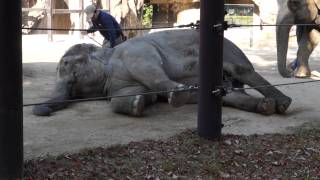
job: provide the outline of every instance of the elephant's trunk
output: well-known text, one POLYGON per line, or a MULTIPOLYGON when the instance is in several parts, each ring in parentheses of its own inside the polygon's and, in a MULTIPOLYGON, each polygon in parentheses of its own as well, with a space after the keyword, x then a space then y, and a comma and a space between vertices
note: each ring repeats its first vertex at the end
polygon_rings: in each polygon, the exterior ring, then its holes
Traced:
MULTIPOLYGON (((293 72, 288 70, 286 66, 287 66, 287 62, 286 64, 287 58, 288 45, 289 37, 289 33, 292 26, 288 26, 284 25, 285 26, 277 26, 276 31, 277 52, 277 60, 278 70, 281 75, 282 76, 288 78, 292 77, 293 76, 293 72)), ((293 24, 293 20, 286 17, 278 17, 277 22, 277 24, 293 24)))
POLYGON ((52 98, 44 103, 44 104, 40 105, 38 105, 34 106, 33 110, 33 114, 40 116, 48 116, 53 112, 67 107, 68 105, 68 103, 64 102, 60 102, 62 101, 67 100, 71 98, 72 88, 72 82, 67 80, 59 80, 56 85, 55 89, 53 93, 53 98, 52 98), (55 102, 59 102, 60 103, 53 103, 55 102), (47 104, 45 104, 45 103, 49 103, 47 104))

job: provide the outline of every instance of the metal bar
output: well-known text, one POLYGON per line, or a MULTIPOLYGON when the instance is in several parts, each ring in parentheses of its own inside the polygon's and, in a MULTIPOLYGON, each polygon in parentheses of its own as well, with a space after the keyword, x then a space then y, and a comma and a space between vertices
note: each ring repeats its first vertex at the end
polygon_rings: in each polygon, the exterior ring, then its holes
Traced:
MULTIPOLYGON (((47 10, 47 26, 48 28, 52 28, 52 24, 53 12, 53 6, 52 8, 53 3, 51 2, 54 0, 48 0, 49 10, 48 12, 47 10)), ((53 41, 53 32, 51 31, 47 31, 48 35, 48 41, 51 42, 53 41)))
POLYGON ((22 8, 22 12, 36 11, 45 11, 48 9, 44 8, 22 8))
MULTIPOLYGON (((80 2, 80 7, 82 11, 81 10, 80 17, 80 29, 84 29, 84 12, 83 14, 84 6, 84 0, 79 0, 80 2)), ((80 37, 80 39, 83 39, 84 37, 82 33, 79 33, 80 37)))
POLYGON ((0 85, 1 83, 0 92, 0 179, 22 179, 23 161, 23 123, 22 100, 22 55, 21 18, 21 1, 0 1, 0 22, 7 28, 0 28, 0 85))
POLYGON ((222 26, 224 19, 224 0, 201 0, 200 27, 200 86, 199 93, 198 116, 198 132, 199 136, 212 140, 216 140, 220 139, 221 135, 221 130, 222 126, 221 122, 222 106, 222 96, 213 96, 212 91, 216 89, 222 85, 222 71, 223 49, 223 29, 213 29, 214 25, 221 24, 222 26))
POLYGON ((80 9, 53 9, 53 14, 66 14, 77 13, 81 13, 84 11, 80 9))
POLYGON ((254 7, 254 4, 225 4, 225 6, 237 6, 248 7, 249 6, 250 7, 254 7))

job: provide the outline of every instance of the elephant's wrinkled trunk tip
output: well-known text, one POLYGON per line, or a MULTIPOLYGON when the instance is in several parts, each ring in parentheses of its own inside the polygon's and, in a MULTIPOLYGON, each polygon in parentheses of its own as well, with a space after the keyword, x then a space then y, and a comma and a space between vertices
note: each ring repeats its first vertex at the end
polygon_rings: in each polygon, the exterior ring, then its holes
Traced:
POLYGON ((278 71, 282 77, 286 78, 290 78, 293 77, 293 72, 287 69, 285 65, 284 68, 280 65, 278 63, 278 71))

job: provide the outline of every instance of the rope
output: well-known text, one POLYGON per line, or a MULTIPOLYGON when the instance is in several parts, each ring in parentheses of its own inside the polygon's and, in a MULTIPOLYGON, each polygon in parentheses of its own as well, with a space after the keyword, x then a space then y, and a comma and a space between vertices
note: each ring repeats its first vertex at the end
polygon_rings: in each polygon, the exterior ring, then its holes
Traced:
POLYGON ((150 95, 166 93, 174 92, 178 92, 191 91, 198 90, 198 87, 196 86, 189 86, 189 87, 172 90, 162 91, 158 91, 142 93, 134 94, 121 95, 109 96, 98 97, 90 98, 74 99, 70 100, 56 101, 52 102, 36 103, 24 104, 23 107, 33 106, 38 105, 47 105, 59 103, 66 103, 81 102, 92 101, 107 100, 113 98, 118 98, 134 96, 141 95, 150 95))

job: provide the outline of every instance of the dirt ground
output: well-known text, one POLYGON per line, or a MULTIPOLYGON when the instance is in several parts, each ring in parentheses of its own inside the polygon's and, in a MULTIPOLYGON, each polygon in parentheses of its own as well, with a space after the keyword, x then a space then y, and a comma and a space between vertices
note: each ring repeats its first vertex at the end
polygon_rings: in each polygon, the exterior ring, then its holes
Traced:
MULTIPOLYGON (((25 159, 28 159, 49 154, 55 155, 65 152, 76 152, 83 148, 98 147, 106 147, 115 144, 120 144, 147 139, 155 139, 166 138, 190 128, 196 128, 197 122, 197 105, 186 105, 180 108, 173 108, 166 104, 157 104, 148 109, 143 118, 135 118, 117 114, 111 112, 109 103, 104 101, 77 103, 66 109, 55 113, 49 117, 38 117, 33 115, 30 107, 24 107, 24 145, 25 159)), ((285 115, 279 115, 265 116, 224 107, 223 112, 223 133, 248 135, 270 133, 289 133, 301 127, 320 127, 319 109, 320 103, 318 99, 320 83, 306 84, 278 87, 282 91, 293 99, 292 104, 285 115)), ((76 37, 71 38, 67 36, 60 35, 54 37, 54 42, 48 43, 45 35, 23 36, 23 76, 24 104, 41 102, 49 98, 55 82, 55 69, 60 57, 68 47, 75 43, 84 42, 95 43, 87 38, 80 40, 76 37)), ((273 84, 304 81, 309 79, 281 78, 276 69, 276 50, 273 46, 264 48, 243 48, 245 53, 253 63, 257 71, 273 84)), ((311 69, 320 71, 319 52, 318 50, 313 53, 310 62, 311 69)), ((288 55, 292 59, 295 55, 296 47, 291 47, 288 55)), ((250 94, 259 95, 254 91, 250 90, 250 94)), ((94 37, 100 42, 100 37, 94 37)))
POLYGON ((240 135, 232 135, 224 134, 219 141, 209 141, 199 137, 196 131, 188 129, 167 139, 159 140, 146 140, 137 142, 133 142, 123 145, 117 145, 106 148, 92 148, 83 150, 77 153, 67 153, 56 156, 47 156, 25 161, 24 166, 24 180, 45 179, 51 180, 60 179, 124 179, 128 180, 139 179, 155 180, 166 179, 190 180, 225 179, 320 179, 320 130, 306 130, 299 131, 293 134, 275 134, 253 135, 248 136, 240 135))

